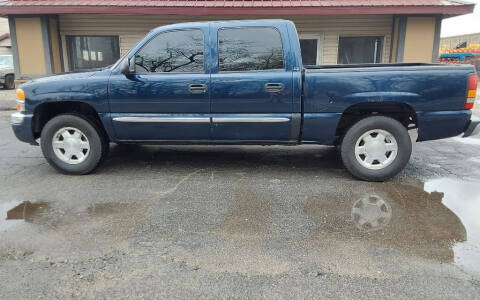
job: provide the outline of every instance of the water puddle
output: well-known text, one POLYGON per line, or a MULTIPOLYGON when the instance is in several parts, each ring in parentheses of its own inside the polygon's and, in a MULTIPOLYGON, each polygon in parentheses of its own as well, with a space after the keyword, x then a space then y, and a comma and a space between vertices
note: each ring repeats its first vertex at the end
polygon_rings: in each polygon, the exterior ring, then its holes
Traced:
POLYGON ((425 183, 425 191, 430 192, 443 192, 443 198, 442 203, 447 207, 458 217, 465 228, 466 232, 466 240, 462 241, 457 241, 453 244, 454 258, 454 262, 466 270, 480 274, 480 183, 476 182, 460 181, 452 179, 437 179, 425 183))
POLYGON ((443 262, 454 263, 468 271, 480 274, 480 183, 453 179, 443 178, 422 182, 415 179, 407 184, 399 184, 391 183, 375 185, 374 192, 362 197, 353 203, 351 211, 351 220, 362 236, 374 244, 395 248, 405 253, 427 258, 432 258, 443 262))
POLYGON ((480 183, 449 179, 437 179, 424 182, 414 179, 403 182, 373 183, 362 185, 350 193, 319 194, 315 196, 308 196, 304 211, 317 225, 315 238, 311 241, 323 247, 329 243, 333 245, 345 245, 357 249, 355 253, 363 252, 368 253, 368 248, 379 249, 395 249, 406 255, 436 260, 441 262, 457 264, 466 271, 480 274, 480 183))
MULTIPOLYGON (((305 243, 305 251, 314 253, 313 259, 317 262, 328 264, 331 259, 337 257, 336 266, 345 265, 345 270, 349 270, 353 264, 364 259, 367 269, 375 259, 371 254, 373 249, 394 249, 406 255, 457 264, 466 271, 480 274, 480 183, 453 179, 436 179, 423 182, 415 178, 400 182, 376 183, 356 183, 353 189, 345 188, 328 192, 319 190, 313 193, 307 193, 303 211, 298 214, 299 219, 282 227, 282 231, 276 231, 279 227, 270 221, 281 207, 277 200, 282 198, 279 194, 282 186, 276 181, 269 181, 276 187, 271 193, 251 187, 235 187, 235 204, 220 226, 222 236, 238 237, 237 242, 245 238, 252 244, 245 248, 246 253, 254 246, 263 255, 263 248, 256 242, 271 239, 274 231, 276 242, 295 238, 305 243), (303 236, 294 230, 298 223, 307 220, 315 224, 303 236), (360 256, 353 262, 348 260, 360 256), (342 263, 342 256, 347 259, 342 263)), ((126 239, 145 215, 148 206, 131 203, 97 203, 71 210, 53 210, 52 204, 45 202, 16 202, 0 203, 0 232, 31 224, 59 224, 82 234, 94 234, 100 239, 126 239)), ((228 246, 224 252, 226 261, 231 254, 228 246)), ((208 252, 208 246, 203 255, 210 255, 214 262, 216 257, 208 252)), ((199 257, 194 250, 190 256, 199 257)))
POLYGON ((28 201, 16 201, 12 202, 8 202, 0 204, 0 231, 5 231, 12 228, 22 224, 34 222, 38 218, 39 218, 48 211, 50 205, 46 202, 42 202, 32 203, 28 201))

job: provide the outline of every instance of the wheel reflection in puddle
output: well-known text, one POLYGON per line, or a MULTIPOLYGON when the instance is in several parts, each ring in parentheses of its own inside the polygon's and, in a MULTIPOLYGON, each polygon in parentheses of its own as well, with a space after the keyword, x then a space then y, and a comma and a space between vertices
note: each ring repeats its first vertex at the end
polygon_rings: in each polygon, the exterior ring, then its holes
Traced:
POLYGON ((352 208, 351 212, 351 216, 354 223, 357 228, 362 231, 369 232, 380 230, 388 225, 391 219, 392 213, 391 207, 387 201, 376 195, 368 195, 370 196, 365 196, 355 202, 352 208))

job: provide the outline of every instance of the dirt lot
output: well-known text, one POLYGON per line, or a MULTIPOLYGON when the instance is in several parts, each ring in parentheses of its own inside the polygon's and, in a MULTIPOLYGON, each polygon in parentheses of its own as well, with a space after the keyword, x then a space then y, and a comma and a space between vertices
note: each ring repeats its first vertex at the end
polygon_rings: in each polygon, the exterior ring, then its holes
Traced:
POLYGON ((327 298, 411 298, 480 299, 480 160, 480 138, 457 138, 416 144, 409 166, 395 180, 385 183, 368 183, 355 180, 344 170, 335 149, 327 147, 262 147, 112 146, 111 154, 105 165, 94 174, 87 176, 67 176, 58 174, 44 161, 39 148, 18 142, 14 137, 8 123, 9 111, 1 111, 0 117, 0 298, 159 298, 327 298))

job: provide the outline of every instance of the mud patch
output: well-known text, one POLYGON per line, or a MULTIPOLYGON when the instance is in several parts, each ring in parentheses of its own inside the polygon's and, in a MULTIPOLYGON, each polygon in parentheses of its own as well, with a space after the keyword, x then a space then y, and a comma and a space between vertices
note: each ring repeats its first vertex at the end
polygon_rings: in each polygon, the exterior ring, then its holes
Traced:
POLYGON ((227 215, 221 227, 220 233, 224 235, 245 236, 245 235, 258 237, 267 233, 270 223, 273 196, 257 190, 255 191, 251 188, 240 185, 236 185, 234 189, 234 207, 227 215))
POLYGON ((203 270, 213 273, 237 273, 251 276, 260 275, 277 275, 287 272, 291 267, 290 262, 276 255, 276 251, 268 248, 265 244, 270 238, 270 231, 273 226, 272 221, 272 209, 274 205, 274 196, 264 190, 255 189, 237 182, 234 186, 232 208, 225 216, 224 220, 220 225, 218 231, 212 232, 203 237, 205 242, 192 248, 176 245, 170 247, 165 257, 185 266, 190 270, 203 270))

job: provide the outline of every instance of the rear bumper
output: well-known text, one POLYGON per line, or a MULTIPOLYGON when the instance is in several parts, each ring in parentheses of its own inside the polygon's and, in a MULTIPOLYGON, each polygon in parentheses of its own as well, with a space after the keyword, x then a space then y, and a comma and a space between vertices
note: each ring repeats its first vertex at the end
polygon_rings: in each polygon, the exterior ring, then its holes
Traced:
POLYGON ((478 135, 480 132, 480 121, 476 120, 476 121, 471 120, 469 125, 467 129, 464 133, 463 137, 468 137, 474 135, 478 135))
POLYGON ((32 122, 33 114, 25 114, 21 112, 16 112, 11 115, 10 121, 13 131, 15 135, 20 141, 28 143, 34 145, 38 145, 33 135, 32 128, 32 122))
POLYGON ((455 111, 444 111, 422 112, 417 112, 418 128, 418 141, 423 141, 440 139, 457 136, 463 134, 467 129, 471 121, 472 114, 470 110, 459 110, 455 111))

